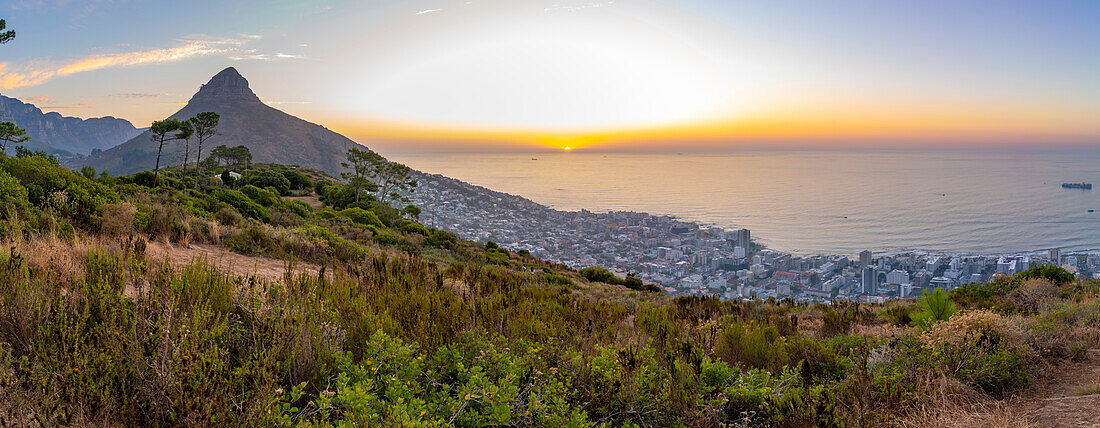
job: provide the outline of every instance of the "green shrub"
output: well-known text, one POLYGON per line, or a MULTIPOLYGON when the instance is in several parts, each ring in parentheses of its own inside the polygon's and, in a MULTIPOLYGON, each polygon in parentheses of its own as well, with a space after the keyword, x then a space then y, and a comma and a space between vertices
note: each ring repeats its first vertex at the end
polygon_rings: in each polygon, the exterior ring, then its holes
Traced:
POLYGON ((339 212, 340 215, 349 219, 354 223, 361 226, 368 226, 383 227, 384 225, 374 213, 362 209, 358 207, 354 207, 343 210, 339 212))
POLYGON ((270 218, 263 206, 254 202, 242 192, 228 189, 216 189, 211 191, 209 198, 216 203, 207 204, 216 207, 218 202, 224 203, 232 207, 245 217, 260 220, 266 222, 270 221, 270 218))
POLYGON ((943 289, 938 287, 930 294, 928 290, 924 290, 920 305, 922 309, 918 319, 927 322, 945 321, 951 317, 955 312, 955 304, 944 291, 943 289))
POLYGON ((411 233, 423 235, 428 235, 428 230, 424 226, 417 222, 411 220, 405 219, 397 221, 396 225, 397 229, 405 233, 411 233))
POLYGON ((27 200, 33 205, 58 214, 83 227, 94 228, 99 222, 101 205, 119 202, 119 196, 114 190, 100 183, 88 179, 43 157, 17 157, 2 159, 2 170, 17 180, 27 193, 27 200))
POLYGON ((396 245, 402 242, 402 238, 396 235, 385 233, 379 233, 373 236, 374 241, 381 245, 396 245))
POLYGON ((433 230, 424 241, 424 244, 429 246, 447 249, 451 249, 457 246, 458 240, 457 236, 449 232, 438 230, 433 230))
POLYGON ((249 171, 244 180, 244 184, 263 189, 270 187, 274 188, 274 192, 278 195, 284 196, 288 195, 292 185, 285 175, 276 170, 265 168, 254 169, 249 171))
POLYGON ((21 212, 30 206, 27 189, 22 186, 19 181, 3 170, 0 170, 0 218, 4 218, 8 213, 9 208, 14 209, 18 212, 21 212))
POLYGON ((277 205, 281 200, 276 192, 268 189, 262 189, 252 185, 246 185, 240 189, 240 192, 244 194, 255 202, 264 207, 271 207, 277 205))
POLYGON ((1050 281, 1058 285, 1068 283, 1074 279, 1074 275, 1060 266, 1046 265, 1037 265, 1015 275, 1022 279, 1042 278, 1050 281))

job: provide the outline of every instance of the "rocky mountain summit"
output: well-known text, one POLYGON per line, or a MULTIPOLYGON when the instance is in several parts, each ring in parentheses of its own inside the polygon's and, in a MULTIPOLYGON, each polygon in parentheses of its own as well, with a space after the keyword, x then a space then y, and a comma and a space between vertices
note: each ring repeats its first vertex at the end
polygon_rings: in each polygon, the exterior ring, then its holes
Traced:
MULTIPOLYGON (((243 145, 249 148, 255 162, 289 164, 322 170, 330 174, 338 174, 347 148, 358 146, 355 142, 333 131, 290 115, 264 104, 249 86, 249 82, 232 66, 218 73, 202 86, 184 107, 169 118, 187 119, 201 112, 214 111, 221 115, 219 134, 209 140, 210 148, 219 145, 235 146, 243 145)), ((153 168, 157 151, 147 130, 121 145, 93 156, 71 162, 68 166, 76 168, 87 164, 101 171, 109 171, 112 175, 129 174, 153 168)), ((182 157, 183 148, 182 144, 166 145, 162 164, 178 162, 182 157)))

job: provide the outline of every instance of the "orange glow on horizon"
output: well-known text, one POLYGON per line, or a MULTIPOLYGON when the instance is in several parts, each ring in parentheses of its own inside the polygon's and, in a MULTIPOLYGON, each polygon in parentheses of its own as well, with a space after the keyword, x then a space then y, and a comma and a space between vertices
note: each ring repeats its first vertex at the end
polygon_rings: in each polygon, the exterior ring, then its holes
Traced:
POLYGON ((870 143, 875 145, 926 143, 931 141, 988 143, 1023 142, 1096 143, 1100 134, 1100 127, 1088 128, 1072 117, 1054 118, 1040 113, 1000 112, 983 111, 966 114, 950 111, 914 112, 895 109, 887 113, 883 111, 870 111, 839 113, 772 114, 767 116, 720 119, 666 126, 620 129, 565 131, 516 129, 384 120, 360 121, 347 120, 333 125, 334 130, 360 140, 390 140, 437 143, 459 146, 474 143, 515 147, 552 148, 569 151, 578 149, 627 147, 636 148, 652 148, 688 142, 704 145, 735 144, 739 142, 810 142, 821 145, 870 143))

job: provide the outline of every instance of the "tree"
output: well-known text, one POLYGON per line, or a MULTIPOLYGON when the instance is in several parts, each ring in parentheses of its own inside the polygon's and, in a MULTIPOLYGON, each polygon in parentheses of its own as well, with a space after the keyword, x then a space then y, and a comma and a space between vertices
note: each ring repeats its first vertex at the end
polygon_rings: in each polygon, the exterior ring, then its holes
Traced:
POLYGON ((0 19, 0 45, 8 42, 14 38, 16 34, 14 30, 3 31, 6 27, 6 22, 2 19, 0 19))
POLYGON ((924 290, 921 305, 929 322, 944 321, 950 318, 955 312, 955 305, 941 287, 937 287, 931 294, 928 290, 924 290))
POLYGON ((158 142, 158 152, 155 165, 153 182, 154 188, 158 186, 159 172, 159 166, 163 148, 165 142, 175 138, 167 134, 178 131, 181 126, 181 121, 174 119, 164 119, 166 120, 156 121, 151 125, 150 130, 152 134, 152 141, 158 142))
POLYGON ((218 134, 218 126, 220 119, 220 114, 212 112, 202 112, 188 120, 193 128, 198 143, 195 170, 195 181, 194 186, 197 191, 199 181, 201 156, 203 143, 208 139, 218 134))
POLYGON ((379 202, 384 204, 388 198, 398 199, 402 197, 398 192, 399 190, 406 191, 416 187, 418 183, 410 177, 411 172, 411 168, 406 165, 383 160, 380 164, 375 167, 375 174, 372 176, 379 187, 378 194, 379 202))
MULTIPOLYGON (((181 176, 186 176, 186 167, 189 156, 189 143, 195 131, 189 121, 180 121, 180 126, 178 132, 173 138, 177 140, 182 140, 185 145, 185 152, 181 166, 181 176)), ((183 184, 181 181, 181 188, 183 184)))
POLYGON ((242 145, 232 147, 228 147, 224 145, 219 145, 212 150, 210 154, 210 158, 216 160, 220 165, 223 161, 227 165, 240 166, 251 162, 252 156, 248 148, 242 145))
POLYGON ((402 210, 405 214, 419 221, 419 217, 422 212, 420 208, 413 204, 409 204, 402 210))
POLYGON ((341 162, 342 167, 351 170, 341 174, 341 177, 348 181, 349 187, 353 190, 355 202, 359 202, 361 193, 368 176, 373 176, 378 164, 386 161, 375 152, 352 147, 346 153, 347 162, 341 162))
MULTIPOLYGON (((6 153, 9 144, 14 143, 20 143, 28 140, 30 138, 25 135, 25 130, 16 126, 13 122, 2 122, 0 125, 0 153, 6 153)), ((0 29, 3 29, 2 25, 0 25, 0 29)), ((0 20, 0 24, 4 21, 0 20)))

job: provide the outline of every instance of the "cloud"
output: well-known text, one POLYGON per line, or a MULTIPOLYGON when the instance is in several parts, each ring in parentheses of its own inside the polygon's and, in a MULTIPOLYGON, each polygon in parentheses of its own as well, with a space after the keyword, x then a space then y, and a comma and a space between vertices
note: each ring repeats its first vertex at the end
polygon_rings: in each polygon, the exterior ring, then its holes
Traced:
POLYGON ((244 45, 260 37, 246 34, 244 38, 213 38, 201 36, 194 38, 179 40, 176 47, 91 55, 65 63, 56 63, 48 61, 32 61, 18 67, 6 62, 0 62, 0 90, 8 90, 23 87, 38 85, 54 78, 107 68, 130 67, 177 62, 198 57, 221 55, 234 60, 269 60, 302 58, 296 55, 280 53, 273 55, 258 53, 256 49, 245 49, 244 45))
POLYGON ((415 13, 417 14, 415 15, 423 15, 436 12, 442 11, 444 9, 425 9, 415 13))
POLYGON ((614 0, 603 3, 590 3, 569 5, 557 4, 550 7, 544 8, 544 12, 562 11, 569 12, 576 12, 587 9, 592 9, 614 4, 614 0))
POLYGON ((68 105, 50 105, 40 106, 41 109, 46 110, 58 110, 81 109, 89 109, 94 107, 94 104, 79 103, 68 105))
POLYGON ((137 98, 154 98, 171 95, 167 93, 121 93, 119 94, 114 94, 109 96, 115 97, 128 98, 132 99, 137 98))
POLYGON ((52 98, 45 96, 37 96, 33 97, 19 97, 18 99, 26 103, 38 105, 56 102, 52 98))

